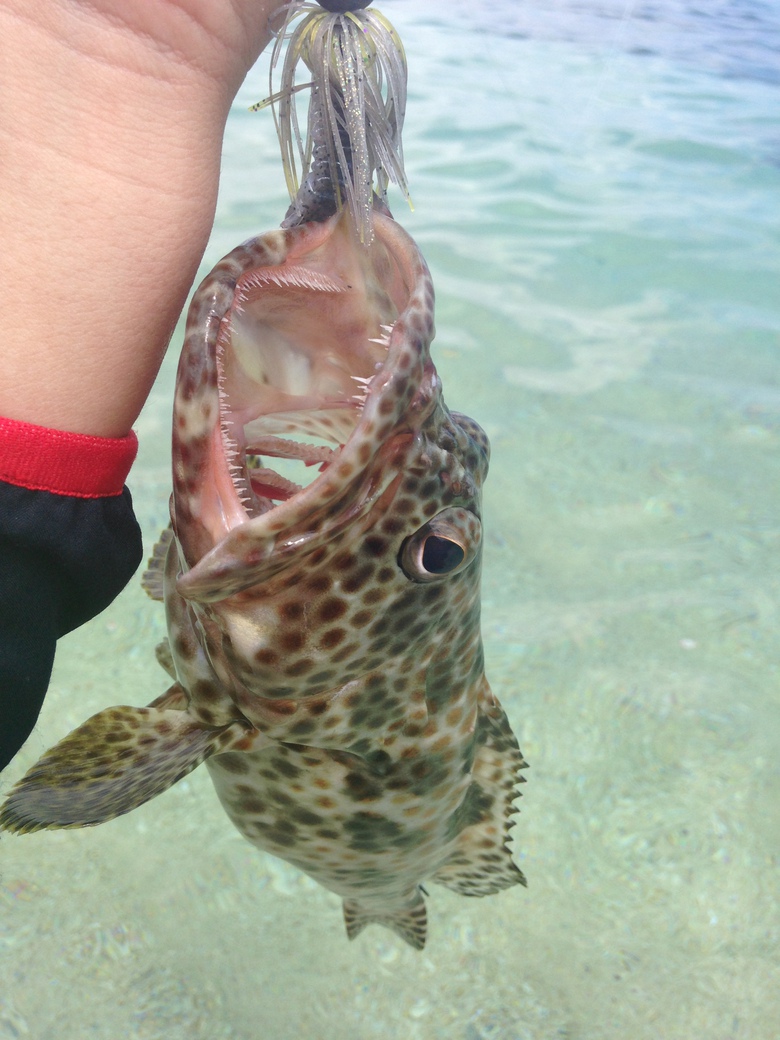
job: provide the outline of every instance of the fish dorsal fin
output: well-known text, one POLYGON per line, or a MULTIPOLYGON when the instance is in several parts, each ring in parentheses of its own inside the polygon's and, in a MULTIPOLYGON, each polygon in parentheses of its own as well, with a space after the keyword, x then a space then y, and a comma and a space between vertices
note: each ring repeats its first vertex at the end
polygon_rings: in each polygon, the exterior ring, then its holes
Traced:
POLYGON ((465 896, 482 896, 491 894, 517 883, 526 884, 525 877, 513 861, 508 845, 515 799, 519 796, 514 788, 525 779, 519 771, 527 767, 503 709, 491 696, 490 701, 482 705, 478 718, 477 738, 480 742, 472 770, 473 779, 464 799, 452 819, 453 832, 459 834, 453 854, 431 879, 465 896))
MULTIPOLYGON (((45 829, 96 825, 128 812, 166 790, 216 752, 223 750, 246 730, 237 722, 216 729, 205 726, 180 709, 152 706, 141 708, 119 706, 106 709, 93 716, 44 754, 15 786, 0 810, 0 828, 17 833, 25 833, 45 829)), ((177 703, 179 686, 174 686, 169 693, 167 703, 177 703)))
POLYGON ((397 909, 390 908, 385 911, 361 904, 358 900, 347 899, 343 901, 344 918, 348 937, 352 941, 368 924, 377 923, 395 932, 414 949, 421 950, 425 945, 427 933, 427 914, 422 891, 418 888, 411 902, 405 906, 397 909))
POLYGON ((164 598, 164 576, 167 553, 173 537, 172 527, 169 525, 161 534, 153 549, 152 554, 147 563, 147 568, 142 577, 142 587, 152 599, 162 602, 164 598))

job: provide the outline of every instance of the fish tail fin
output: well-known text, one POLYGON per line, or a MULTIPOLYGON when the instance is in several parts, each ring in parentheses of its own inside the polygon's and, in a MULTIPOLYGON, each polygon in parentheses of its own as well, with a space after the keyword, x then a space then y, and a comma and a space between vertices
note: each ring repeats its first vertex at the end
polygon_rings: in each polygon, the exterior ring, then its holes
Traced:
POLYGON ((343 901, 344 918, 348 937, 352 941, 368 924, 377 923, 393 931, 416 950, 424 949, 427 933, 427 915, 424 899, 421 891, 418 887, 411 902, 401 908, 384 911, 369 907, 357 900, 347 899, 343 901))
POLYGON ((15 786, 0 809, 0 828, 14 833, 27 833, 50 828, 65 828, 95 825, 125 814, 166 790, 216 752, 223 750, 244 730, 237 722, 217 728, 206 727, 181 709, 169 706, 181 700, 180 689, 175 685, 167 695, 145 708, 118 706, 104 710, 93 716, 44 754, 15 786))

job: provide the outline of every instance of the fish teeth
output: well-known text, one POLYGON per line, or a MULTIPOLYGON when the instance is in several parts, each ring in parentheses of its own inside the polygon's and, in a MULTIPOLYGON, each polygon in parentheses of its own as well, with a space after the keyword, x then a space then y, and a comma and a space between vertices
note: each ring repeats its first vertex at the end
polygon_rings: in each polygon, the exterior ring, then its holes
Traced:
POLYGON ((366 377, 355 375, 349 377, 358 384, 358 392, 351 396, 350 401, 355 403, 361 406, 365 404, 367 400, 369 390, 373 377, 366 377))

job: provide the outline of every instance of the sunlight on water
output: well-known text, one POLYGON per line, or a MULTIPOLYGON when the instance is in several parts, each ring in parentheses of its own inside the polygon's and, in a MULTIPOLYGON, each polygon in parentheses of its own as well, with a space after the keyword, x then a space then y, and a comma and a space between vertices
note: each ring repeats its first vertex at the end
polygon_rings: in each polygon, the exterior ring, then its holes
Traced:
MULTIPOLYGON (((777 198, 780 185, 776 7, 758 0, 694 6, 678 0, 543 3, 389 0, 382 6, 406 42, 411 74, 406 150, 414 213, 395 198, 396 215, 417 239, 431 266, 438 294, 436 358, 450 406, 477 417, 492 438, 483 604, 488 673, 531 763, 514 840, 530 888, 472 902, 432 885, 428 947, 419 955, 375 927, 349 945, 336 896, 244 842, 221 812, 204 770, 129 816, 93 830, 3 839, 0 873, 0 1038, 68 1039, 132 1037, 147 1040, 368 1040, 375 1037, 462 1040, 651 1040, 771 1040, 780 1022, 778 867, 780 816, 778 669, 780 509, 780 265, 777 198)), ((134 584, 103 616, 61 644, 53 686, 38 728, 3 780, 4 788, 68 730, 108 703, 146 704, 167 685, 152 652, 164 633, 162 611, 134 584)), ((218 219, 203 271, 238 241, 279 223, 287 203, 270 118, 245 111, 267 92, 262 61, 241 92, 229 125, 218 219)), ((130 482, 150 549, 166 518, 174 350, 138 426, 142 452, 130 482)))

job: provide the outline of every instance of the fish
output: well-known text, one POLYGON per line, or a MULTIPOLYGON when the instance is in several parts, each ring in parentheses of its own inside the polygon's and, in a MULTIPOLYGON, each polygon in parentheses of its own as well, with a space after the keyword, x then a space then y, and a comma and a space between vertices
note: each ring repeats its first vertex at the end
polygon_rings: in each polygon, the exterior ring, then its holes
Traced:
POLYGON ((416 243, 375 196, 367 234, 346 206, 312 220, 307 213, 238 247, 217 264, 192 297, 177 376, 173 412, 171 522, 154 549, 143 585, 166 608, 167 638, 156 650, 171 685, 146 707, 114 706, 99 712, 50 749, 14 787, 0 810, 0 829, 22 834, 49 828, 93 826, 135 809, 205 763, 220 802, 237 830, 257 847, 292 864, 341 898, 347 935, 352 940, 370 923, 390 929, 417 951, 426 945, 428 882, 477 898, 527 881, 511 854, 510 839, 525 762, 508 718, 486 679, 481 627, 482 491, 489 465, 489 440, 476 421, 448 408, 430 350, 434 334, 434 289, 429 269, 416 243))

